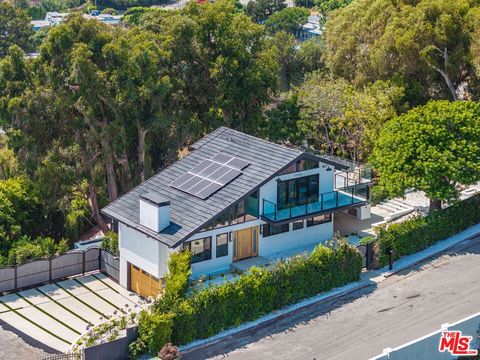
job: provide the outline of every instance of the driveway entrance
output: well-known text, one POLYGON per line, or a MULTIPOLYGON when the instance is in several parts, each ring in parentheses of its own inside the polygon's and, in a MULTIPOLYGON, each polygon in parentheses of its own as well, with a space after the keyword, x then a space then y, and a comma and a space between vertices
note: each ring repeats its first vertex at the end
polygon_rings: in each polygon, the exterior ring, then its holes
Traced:
POLYGON ((43 344, 47 350, 64 352, 86 331, 88 326, 99 324, 116 313, 126 312, 130 309, 137 309, 141 300, 137 295, 124 289, 102 273, 96 273, 91 275, 74 278, 11 294, 0 297, 0 323, 7 323, 10 328, 14 328, 17 335, 26 339, 31 338, 43 344))

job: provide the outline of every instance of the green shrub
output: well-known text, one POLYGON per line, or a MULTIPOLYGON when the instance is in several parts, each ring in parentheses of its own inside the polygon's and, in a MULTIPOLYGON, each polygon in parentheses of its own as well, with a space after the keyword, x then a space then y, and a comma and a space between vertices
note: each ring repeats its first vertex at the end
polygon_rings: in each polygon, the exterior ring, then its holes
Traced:
POLYGON ((161 348, 167 343, 169 342, 172 334, 172 321, 173 315, 169 313, 149 313, 143 310, 140 314, 138 333, 138 338, 134 343, 130 344, 129 349, 131 358, 136 358, 142 353, 147 352, 152 355, 156 355, 161 348))
POLYGON ((244 322, 254 320, 268 313, 307 298, 359 279, 362 267, 362 257, 354 248, 343 241, 337 241, 334 248, 319 245, 309 256, 299 256, 266 268, 253 268, 233 281, 191 292, 186 298, 185 293, 190 272, 191 252, 172 253, 169 263, 169 274, 167 278, 165 296, 157 300, 150 313, 143 312, 140 317, 138 339, 130 345, 130 357, 135 358, 145 351, 155 355, 168 341, 178 345, 188 343, 196 339, 206 338, 233 326, 237 326, 244 322))
POLYGON ((165 291, 163 297, 164 306, 168 309, 176 303, 177 301, 185 296, 188 287, 188 283, 191 273, 191 263, 192 253, 189 251, 181 251, 170 254, 168 265, 169 272, 165 278, 165 291))
POLYGON ((335 250, 320 245, 308 256, 299 256, 271 267, 265 268, 253 268, 247 273, 240 276, 234 281, 211 287, 195 292, 189 297, 180 302, 174 309, 172 342, 176 344, 185 344, 197 339, 206 338, 233 326, 237 326, 246 321, 250 321, 270 312, 331 289, 359 279, 362 266, 362 257, 353 247, 343 243, 335 250))
POLYGON ((388 259, 387 250, 393 249, 393 259, 395 260, 403 256, 417 252, 466 229, 467 228, 480 222, 480 196, 478 195, 457 203, 445 209, 432 212, 425 217, 419 216, 401 223, 391 224, 388 228, 380 227, 376 230, 380 247, 380 255, 379 259, 382 266, 388 264, 388 259))
POLYGON ((100 247, 105 250, 109 251, 114 254, 118 256, 119 254, 118 234, 114 232, 109 232, 105 233, 104 238, 102 239, 100 247))

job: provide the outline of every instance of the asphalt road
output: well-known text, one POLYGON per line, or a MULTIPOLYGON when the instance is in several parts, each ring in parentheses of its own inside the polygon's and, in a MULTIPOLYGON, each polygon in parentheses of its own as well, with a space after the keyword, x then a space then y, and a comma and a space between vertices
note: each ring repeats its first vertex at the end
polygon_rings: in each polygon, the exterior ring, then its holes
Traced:
POLYGON ((275 324, 242 337, 234 337, 206 349, 189 354, 181 359, 262 359, 336 359, 355 360, 366 359, 379 354, 387 347, 395 347, 439 329, 442 323, 453 322, 480 311, 480 237, 458 245, 448 252, 414 269, 404 271, 385 280, 378 284, 356 292, 336 301, 328 302, 280 321, 275 324))

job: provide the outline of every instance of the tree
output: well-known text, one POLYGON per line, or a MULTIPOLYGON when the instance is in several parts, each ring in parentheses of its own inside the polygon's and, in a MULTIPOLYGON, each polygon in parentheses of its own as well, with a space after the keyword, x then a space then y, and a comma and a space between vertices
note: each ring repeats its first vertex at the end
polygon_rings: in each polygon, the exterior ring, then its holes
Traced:
POLYGON ((291 8, 286 8, 280 11, 275 13, 269 17, 265 24, 267 29, 270 33, 274 33, 280 31, 284 31, 288 33, 293 34, 303 25, 307 23, 310 12, 308 9, 301 7, 295 7, 291 8))
POLYGON ((342 8, 348 5, 353 1, 351 0, 314 0, 315 4, 320 12, 323 16, 327 16, 331 11, 342 8))
POLYGON ((16 45, 26 51, 30 49, 29 39, 33 34, 32 26, 30 24, 30 20, 26 13, 21 9, 17 9, 7 3, 0 3, 0 59, 6 55, 10 46, 16 45))
POLYGON ((343 77, 361 85, 380 79, 388 79, 398 72, 410 83, 417 79, 424 84, 424 98, 448 98, 455 100, 470 97, 469 86, 473 82, 470 57, 470 44, 472 39, 470 29, 471 13, 479 9, 477 1, 425 0, 412 1, 406 0, 358 0, 343 8, 330 14, 325 26, 325 36, 326 48, 325 61, 334 75, 343 77))
POLYGON ((268 19, 268 17, 277 12, 287 7, 285 0, 252 0, 248 2, 246 10, 248 15, 252 17, 255 22, 261 23, 268 19))
POLYGON ((311 72, 325 69, 325 65, 323 61, 323 56, 325 47, 323 39, 320 37, 313 37, 307 40, 300 43, 298 49, 296 53, 296 57, 300 71, 304 75, 311 72))
POLYGON ((314 74, 299 87, 298 94, 298 103, 300 110, 300 118, 298 122, 298 126, 303 137, 309 145, 321 151, 347 157, 356 161, 365 161, 369 156, 380 130, 387 121, 396 116, 396 110, 403 96, 403 89, 386 82, 380 82, 367 86, 360 90, 357 89, 344 80, 333 80, 323 77, 319 74, 314 74))
POLYGON ((295 40, 294 36, 283 31, 278 31, 271 39, 278 52, 279 74, 279 85, 278 87, 280 91, 286 91, 290 89, 290 84, 294 82, 298 77, 298 65, 296 55, 295 40))
POLYGON ((430 209, 440 209, 442 201, 449 201, 459 198, 459 185, 470 185, 480 180, 480 144, 478 140, 480 135, 480 104, 469 101, 458 102, 438 101, 431 101, 427 105, 415 108, 403 115, 389 121, 382 130, 370 160, 374 168, 379 173, 380 183, 391 195, 403 195, 405 190, 411 188, 425 192, 430 199, 430 209))

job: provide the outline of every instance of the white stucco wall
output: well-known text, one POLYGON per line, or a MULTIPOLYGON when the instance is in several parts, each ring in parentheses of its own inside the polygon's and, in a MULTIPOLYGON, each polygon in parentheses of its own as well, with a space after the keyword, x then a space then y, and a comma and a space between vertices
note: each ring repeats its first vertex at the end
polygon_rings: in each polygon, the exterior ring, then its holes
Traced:
POLYGON ((332 238, 333 236, 333 227, 334 217, 332 214, 332 221, 330 222, 310 227, 306 227, 306 220, 304 220, 304 229, 292 230, 293 226, 289 223, 290 231, 280 234, 264 237, 260 234, 259 249, 259 256, 271 256, 280 255, 281 252, 293 250, 297 248, 300 249, 308 245, 322 243, 332 238))
POLYGON ((282 181, 313 175, 319 173, 319 194, 330 192, 334 190, 334 173, 332 165, 331 167, 332 171, 327 171, 328 166, 321 163, 320 164, 319 168, 278 176, 273 178, 260 189, 260 211, 262 214, 263 206, 262 199, 265 199, 275 204, 277 203, 277 185, 278 181, 282 181))
POLYGON ((211 236, 212 238, 212 259, 192 264, 192 276, 197 277, 203 274, 209 274, 229 271, 233 256, 233 242, 229 240, 228 247, 228 255, 218 258, 216 256, 216 235, 227 233, 256 226, 265 223, 260 220, 255 220, 240 224, 216 229, 195 234, 195 235, 188 239, 189 241, 211 236))
POLYGON ((125 287, 128 287, 128 262, 142 269, 152 275, 158 278, 164 277, 167 271, 167 264, 170 253, 176 250, 169 248, 160 242, 140 232, 119 222, 119 237, 120 259, 120 284, 125 287))

